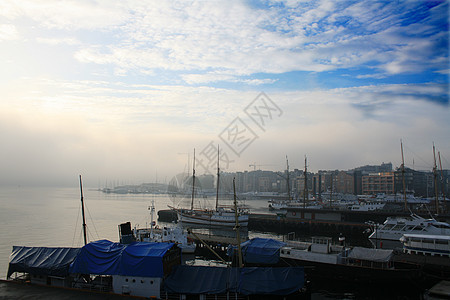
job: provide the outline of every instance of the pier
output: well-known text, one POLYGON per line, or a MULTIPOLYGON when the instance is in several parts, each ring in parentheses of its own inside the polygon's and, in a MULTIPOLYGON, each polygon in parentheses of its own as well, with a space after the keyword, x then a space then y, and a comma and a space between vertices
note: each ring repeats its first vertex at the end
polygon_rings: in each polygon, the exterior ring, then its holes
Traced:
MULTIPOLYGON (((367 238, 368 236, 367 231, 372 229, 370 223, 381 224, 389 217, 408 217, 411 213, 400 211, 358 211, 315 209, 289 208, 285 214, 250 214, 248 226, 248 230, 262 232, 281 234, 285 235, 294 231, 297 236, 324 235, 338 238, 337 237, 341 234, 347 238, 347 241, 368 242, 367 238)), ((160 210, 158 213, 158 220, 164 222, 172 222, 177 221, 177 216, 172 210, 160 210)), ((223 245, 224 243, 235 244, 234 240, 227 241, 228 238, 212 235, 207 235, 204 240, 214 244, 223 245)), ((450 219, 450 215, 442 215, 437 219, 448 222, 450 219)), ((431 217, 424 214, 420 214, 424 217, 431 217)))

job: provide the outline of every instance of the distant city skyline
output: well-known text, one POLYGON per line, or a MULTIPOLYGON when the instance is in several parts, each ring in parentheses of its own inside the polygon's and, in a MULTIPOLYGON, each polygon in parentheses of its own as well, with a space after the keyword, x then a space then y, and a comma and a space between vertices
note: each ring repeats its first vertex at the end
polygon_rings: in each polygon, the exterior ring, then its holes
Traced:
POLYGON ((445 169, 450 169, 449 54, 449 1, 320 0, 314 1, 149 1, 31 0, 7 1, 0 2, 0 169, 0 185, 78 186, 78 174, 82 174, 87 186, 97 186, 99 181, 111 180, 143 182, 169 178, 192 167, 193 148, 206 165, 197 167, 198 172, 213 166, 217 144, 221 150, 221 168, 227 171, 252 170, 254 165, 273 170, 283 170, 288 156, 291 168, 303 169, 305 155, 308 159, 308 170, 345 169, 391 161, 394 167, 401 164, 400 141, 403 139, 405 166, 428 171, 433 167, 433 142, 445 169))

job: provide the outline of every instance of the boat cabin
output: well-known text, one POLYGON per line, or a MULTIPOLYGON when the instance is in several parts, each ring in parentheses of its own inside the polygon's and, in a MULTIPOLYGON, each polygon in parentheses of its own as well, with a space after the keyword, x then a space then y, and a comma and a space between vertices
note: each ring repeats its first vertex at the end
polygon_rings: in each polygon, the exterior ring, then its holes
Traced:
POLYGON ((450 257, 450 236, 442 235, 413 234, 404 234, 400 240, 403 244, 403 249, 404 253, 412 254, 416 254, 428 256, 439 256, 450 257))

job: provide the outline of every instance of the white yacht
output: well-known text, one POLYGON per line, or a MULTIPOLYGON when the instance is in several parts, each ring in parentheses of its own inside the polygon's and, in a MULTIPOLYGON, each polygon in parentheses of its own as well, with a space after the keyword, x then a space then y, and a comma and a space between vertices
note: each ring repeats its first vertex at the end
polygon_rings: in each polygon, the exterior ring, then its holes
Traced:
POLYGON ((388 218, 383 224, 377 226, 368 239, 399 241, 404 234, 414 234, 437 235, 450 235, 450 225, 445 222, 440 222, 432 218, 429 220, 415 214, 411 214, 409 218, 403 217, 388 218))
POLYGON ((142 228, 140 229, 134 228, 133 232, 134 236, 137 241, 150 242, 161 242, 176 243, 178 247, 182 249, 182 253, 189 254, 194 253, 196 248, 196 244, 188 237, 188 233, 183 229, 182 222, 182 218, 180 218, 178 224, 170 226, 166 226, 159 228, 153 220, 155 210, 154 201, 152 201, 152 205, 148 208, 150 211, 151 219, 150 224, 150 228, 142 228))
POLYGON ((160 242, 175 243, 181 249, 183 254, 190 254, 194 253, 196 248, 196 244, 189 238, 187 232, 183 230, 181 223, 179 223, 175 226, 165 226, 160 229, 158 228, 149 229, 145 228, 139 229, 134 229, 134 235, 138 241, 149 242, 160 242))
POLYGON ((403 244, 403 252, 410 254, 418 254, 436 256, 442 256, 450 258, 450 235, 435 235, 413 234, 404 234, 400 240, 403 244))
POLYGON ((348 210, 355 211, 374 211, 383 209, 385 205, 385 203, 379 202, 361 202, 357 204, 352 204, 347 207, 348 210))

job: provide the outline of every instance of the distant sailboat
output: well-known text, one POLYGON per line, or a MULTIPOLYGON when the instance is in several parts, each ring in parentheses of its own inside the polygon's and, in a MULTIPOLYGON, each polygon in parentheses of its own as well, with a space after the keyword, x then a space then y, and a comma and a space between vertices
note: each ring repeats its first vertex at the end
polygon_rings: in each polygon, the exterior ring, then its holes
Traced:
MULTIPOLYGON (((182 209, 168 206, 176 211, 178 219, 182 219, 184 223, 201 225, 233 227, 235 226, 235 216, 236 212, 234 208, 223 207, 219 206, 219 179, 220 175, 219 160, 219 147, 218 150, 217 177, 217 183, 216 202, 215 209, 194 209, 195 185, 195 149, 194 152, 194 158, 193 171, 192 184, 191 209, 182 209)), ((239 223, 241 227, 248 227, 249 213, 244 209, 238 208, 237 214, 239 223)))

